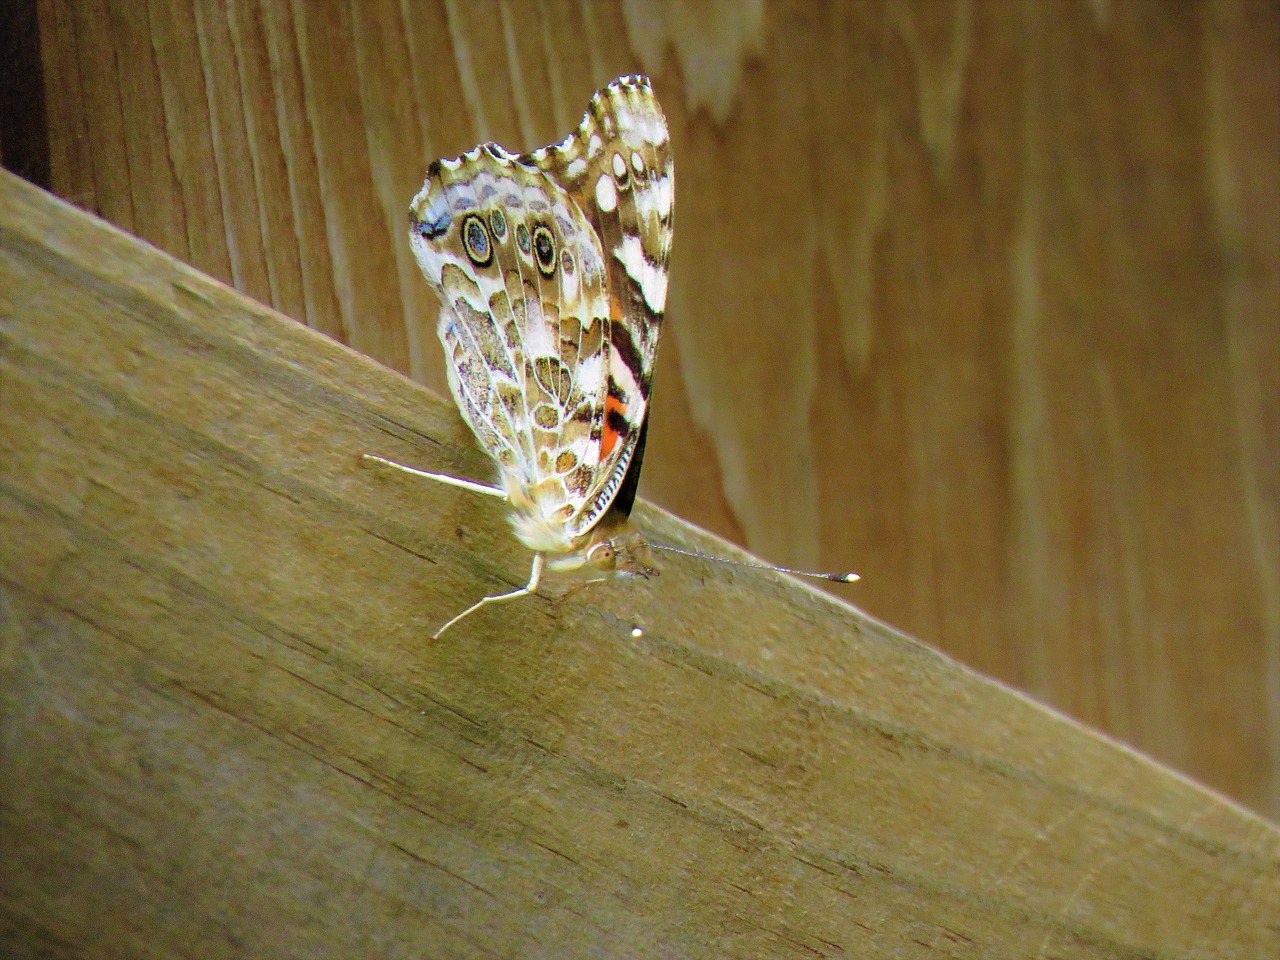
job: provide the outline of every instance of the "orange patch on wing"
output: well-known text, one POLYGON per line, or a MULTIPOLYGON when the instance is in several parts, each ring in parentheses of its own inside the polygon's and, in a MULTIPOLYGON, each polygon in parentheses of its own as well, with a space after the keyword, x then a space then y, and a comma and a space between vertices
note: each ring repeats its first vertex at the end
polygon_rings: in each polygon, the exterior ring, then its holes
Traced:
POLYGON ((605 403, 605 412, 602 437, 601 461, 607 458, 615 447, 621 435, 610 424, 610 413, 616 411, 621 415, 625 414, 625 405, 611 395, 607 395, 605 403))

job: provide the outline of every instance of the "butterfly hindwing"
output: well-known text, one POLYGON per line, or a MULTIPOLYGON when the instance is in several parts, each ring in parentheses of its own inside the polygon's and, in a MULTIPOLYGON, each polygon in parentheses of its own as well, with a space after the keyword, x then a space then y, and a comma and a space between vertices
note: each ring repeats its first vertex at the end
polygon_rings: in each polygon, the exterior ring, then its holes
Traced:
POLYGON ((586 497, 586 477, 575 469, 591 455, 590 426, 594 398, 583 394, 578 382, 594 380, 590 371, 603 365, 604 316, 608 309, 600 254, 590 226, 565 191, 556 191, 541 172, 524 167, 496 147, 488 144, 452 167, 442 164, 428 181, 426 217, 415 236, 415 251, 443 301, 438 330, 447 352, 450 383, 463 415, 488 453, 534 497, 576 511, 586 497), (434 223, 435 236, 424 236, 427 223, 434 223))

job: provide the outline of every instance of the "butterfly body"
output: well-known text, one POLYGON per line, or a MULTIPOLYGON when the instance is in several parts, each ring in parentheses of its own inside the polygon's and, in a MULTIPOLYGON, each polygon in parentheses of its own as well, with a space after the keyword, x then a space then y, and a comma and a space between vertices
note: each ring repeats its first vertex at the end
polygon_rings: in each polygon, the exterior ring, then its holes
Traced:
POLYGON ((483 598, 443 624, 435 638, 484 605, 529 595, 537 589, 544 568, 581 572, 595 580, 611 576, 652 576, 651 549, 849 584, 857 574, 808 572, 749 561, 726 559, 644 540, 630 522, 644 452, 650 390, 663 318, 672 235, 673 169, 667 124, 646 77, 622 76, 595 94, 577 130, 558 144, 516 156, 495 143, 483 143, 457 158, 435 161, 409 210, 410 242, 423 273, 441 300, 438 333, 445 350, 449 384, 460 413, 498 468, 500 487, 424 471, 366 453, 362 459, 508 502, 516 536, 535 553, 527 584, 520 589, 483 598))
POLYGON ((628 521, 641 462, 650 388, 665 304, 674 183, 667 124, 645 77, 622 77, 597 93, 577 130, 561 143, 518 156, 493 143, 481 144, 457 159, 436 161, 410 208, 410 240, 416 259, 441 301, 438 333, 445 350, 451 393, 482 448, 494 459, 517 537, 552 569, 641 576, 652 574, 647 549, 628 521))

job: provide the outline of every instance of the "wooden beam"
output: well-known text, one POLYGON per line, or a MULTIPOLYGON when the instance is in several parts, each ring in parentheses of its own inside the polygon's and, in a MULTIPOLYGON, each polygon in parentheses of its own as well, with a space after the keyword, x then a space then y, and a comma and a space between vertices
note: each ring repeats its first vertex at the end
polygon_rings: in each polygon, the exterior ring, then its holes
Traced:
MULTIPOLYGON (((483 480, 489 471, 446 401, 5 173, 0 178, 0 814, 0 936, 27 956, 801 957, 1259 957, 1280 955, 1280 831, 1236 806, 790 578, 664 557, 662 577, 636 586, 595 586, 566 598, 554 583, 530 600, 484 610, 433 644, 429 632, 474 597, 522 583, 528 564, 492 500, 356 466, 361 450, 483 480)), ((655 538, 718 552, 731 548, 647 506, 638 517, 655 538)))

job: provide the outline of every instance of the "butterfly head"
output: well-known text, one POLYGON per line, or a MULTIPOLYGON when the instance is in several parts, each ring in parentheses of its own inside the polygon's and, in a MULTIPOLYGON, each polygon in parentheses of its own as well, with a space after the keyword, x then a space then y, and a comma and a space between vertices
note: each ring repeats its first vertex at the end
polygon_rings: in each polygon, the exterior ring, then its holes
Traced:
POLYGON ((650 564, 651 556, 648 544, 629 522, 623 520, 615 524, 597 526, 576 546, 560 554, 548 553, 548 567, 562 572, 573 571, 595 578, 648 578, 660 575, 659 571, 650 564))
POLYGON ((659 571, 650 564, 651 554, 648 545, 634 527, 627 523, 621 527, 596 533, 584 552, 587 567, 592 571, 608 576, 649 578, 658 575, 659 571))

